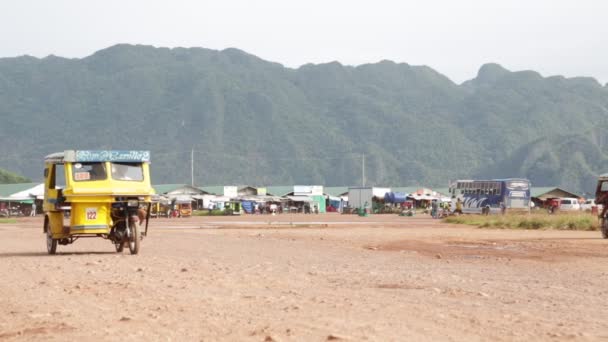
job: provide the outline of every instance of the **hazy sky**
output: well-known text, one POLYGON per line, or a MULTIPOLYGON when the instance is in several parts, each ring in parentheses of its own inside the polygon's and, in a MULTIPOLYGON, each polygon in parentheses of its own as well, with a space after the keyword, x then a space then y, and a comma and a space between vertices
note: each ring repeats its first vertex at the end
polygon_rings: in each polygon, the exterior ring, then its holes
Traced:
POLYGON ((342 1, 236 0, 194 1, 114 0, 93 1, 79 0, 3 0, 0 4, 0 57, 27 55, 42 57, 52 54, 67 57, 83 57, 117 43, 144 44, 167 47, 203 47, 217 49, 236 47, 265 59, 293 67, 308 63, 322 63, 336 60, 344 64, 357 65, 386 59, 417 65, 428 65, 459 83, 474 77, 482 63, 496 62, 511 70, 533 69, 544 75, 591 76, 603 83, 608 82, 608 1, 600 0, 506 0, 502 1, 482 0, 408 0, 342 1))

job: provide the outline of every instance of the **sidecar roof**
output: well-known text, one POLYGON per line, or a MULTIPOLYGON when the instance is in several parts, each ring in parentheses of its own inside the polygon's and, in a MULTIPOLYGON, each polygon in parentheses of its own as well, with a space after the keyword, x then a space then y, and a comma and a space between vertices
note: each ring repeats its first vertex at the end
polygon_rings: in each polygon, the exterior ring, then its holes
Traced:
POLYGON ((107 161, 116 162, 150 162, 150 151, 138 150, 66 150, 63 152, 59 152, 50 154, 45 157, 45 162, 61 164, 68 162, 103 162, 107 161))

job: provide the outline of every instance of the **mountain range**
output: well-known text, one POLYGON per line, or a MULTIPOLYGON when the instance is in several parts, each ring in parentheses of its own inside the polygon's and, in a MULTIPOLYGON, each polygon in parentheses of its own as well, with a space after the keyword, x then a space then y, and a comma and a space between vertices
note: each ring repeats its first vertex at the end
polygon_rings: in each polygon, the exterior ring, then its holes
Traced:
POLYGON ((151 149, 153 183, 195 183, 199 185, 226 184, 273 185, 282 184, 319 184, 339 186, 361 185, 364 172, 366 185, 421 185, 445 187, 451 179, 526 177, 536 186, 561 186, 572 191, 592 192, 597 175, 608 171, 608 155, 603 151, 608 140, 608 87, 591 78, 544 77, 533 71, 512 72, 495 63, 482 65, 476 77, 459 85, 429 67, 387 61, 350 67, 337 62, 288 68, 233 48, 220 51, 201 48, 160 48, 138 45, 115 45, 78 60, 52 56, 41 59, 27 56, 0 59, 0 167, 34 180, 42 180, 42 161, 46 154, 67 149, 151 149))

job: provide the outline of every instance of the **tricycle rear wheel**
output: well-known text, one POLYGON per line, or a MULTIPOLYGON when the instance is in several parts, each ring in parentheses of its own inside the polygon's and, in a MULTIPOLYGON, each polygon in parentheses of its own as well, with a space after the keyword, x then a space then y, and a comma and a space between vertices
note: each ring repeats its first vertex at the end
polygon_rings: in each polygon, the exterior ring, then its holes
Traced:
POLYGON ((602 236, 604 239, 608 239, 608 218, 603 218, 601 221, 601 227, 602 236))

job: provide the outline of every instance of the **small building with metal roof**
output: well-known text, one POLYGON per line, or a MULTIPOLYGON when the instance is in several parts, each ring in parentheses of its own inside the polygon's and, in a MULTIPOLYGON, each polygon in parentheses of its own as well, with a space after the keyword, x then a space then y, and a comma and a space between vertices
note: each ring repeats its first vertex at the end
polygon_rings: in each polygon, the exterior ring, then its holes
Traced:
POLYGON ((531 199, 535 206, 539 208, 549 206, 549 199, 564 198, 575 198, 579 199, 579 201, 583 200, 583 196, 563 189, 558 187, 531 187, 531 199))
POLYGON ((544 201, 550 198, 576 198, 581 199, 584 197, 574 192, 568 191, 559 187, 531 187, 531 197, 539 200, 544 201))

